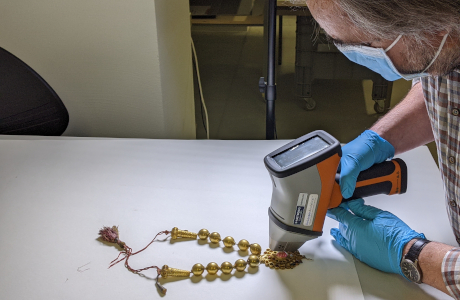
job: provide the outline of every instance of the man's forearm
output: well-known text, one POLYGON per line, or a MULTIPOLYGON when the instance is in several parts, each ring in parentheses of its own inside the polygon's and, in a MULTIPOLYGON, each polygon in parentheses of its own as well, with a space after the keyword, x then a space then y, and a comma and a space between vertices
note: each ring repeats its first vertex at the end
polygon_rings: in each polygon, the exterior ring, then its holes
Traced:
MULTIPOLYGON (((371 130, 375 131, 383 138, 392 144, 395 149, 395 154, 401 153, 430 142, 434 140, 433 134, 429 118, 424 101, 422 85, 419 83, 414 85, 404 100, 400 103, 380 120, 372 126, 371 130)), ((434 287, 448 294, 449 294, 443 279, 442 270, 442 265, 444 257, 449 250, 454 247, 444 244, 435 242, 431 242, 424 247, 419 256, 418 263, 422 272, 422 282, 434 287)), ((403 256, 408 252, 415 240, 411 240, 404 248, 403 252, 403 256)))
MULTIPOLYGON (((445 244, 434 242, 430 242, 423 248, 419 256, 418 261, 420 268, 422 272, 422 282, 434 287, 442 291, 447 294, 449 294, 443 280, 442 273, 442 265, 443 259, 446 253, 454 247, 445 244)), ((415 240, 411 240, 404 248, 403 252, 403 256, 408 252, 415 240)))
POLYGON ((404 100, 400 103, 375 124, 370 128, 395 147, 395 155, 428 143, 434 140, 430 122, 424 101, 423 91, 421 83, 414 85, 404 100))

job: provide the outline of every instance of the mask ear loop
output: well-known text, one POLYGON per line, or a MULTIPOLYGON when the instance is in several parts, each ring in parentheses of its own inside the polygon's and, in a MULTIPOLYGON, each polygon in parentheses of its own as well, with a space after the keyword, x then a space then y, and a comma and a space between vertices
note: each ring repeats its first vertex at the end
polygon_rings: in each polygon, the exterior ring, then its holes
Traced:
POLYGON ((435 61, 441 52, 448 36, 448 32, 447 34, 445 34, 441 43, 439 47, 437 52, 434 57, 430 63, 422 72, 423 73, 428 70, 435 61))
POLYGON ((402 36, 402 34, 398 36, 391 45, 384 50, 386 52, 387 52, 392 49, 401 38, 402 36))

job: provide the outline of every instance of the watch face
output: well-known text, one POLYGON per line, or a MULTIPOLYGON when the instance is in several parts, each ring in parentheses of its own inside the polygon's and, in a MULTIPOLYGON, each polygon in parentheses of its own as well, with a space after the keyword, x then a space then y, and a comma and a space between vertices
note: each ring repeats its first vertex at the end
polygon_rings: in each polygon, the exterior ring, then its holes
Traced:
POLYGON ((412 261, 405 259, 401 262, 401 269, 405 277, 406 276, 410 281, 414 282, 419 283, 421 278, 420 277, 420 273, 416 266, 412 261))

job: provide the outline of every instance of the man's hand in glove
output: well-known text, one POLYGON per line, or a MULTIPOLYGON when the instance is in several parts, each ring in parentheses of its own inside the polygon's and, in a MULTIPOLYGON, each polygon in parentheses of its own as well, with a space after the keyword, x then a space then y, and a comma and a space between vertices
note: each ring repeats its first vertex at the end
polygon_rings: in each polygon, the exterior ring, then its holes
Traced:
POLYGON ((329 210, 327 215, 331 218, 339 221, 339 229, 335 228, 331 229, 331 234, 339 244, 361 261, 376 269, 386 272, 402 274, 400 267, 400 263, 404 246, 410 241, 415 238, 425 238, 423 234, 417 233, 397 217, 391 213, 371 206, 364 205, 364 199, 357 199, 346 203, 342 203, 339 207, 329 210))
POLYGON ((360 172, 367 169, 373 165, 373 164, 380 163, 394 156, 395 150, 391 144, 382 138, 375 132, 370 130, 366 130, 358 137, 344 146, 342 148, 342 157, 340 163, 340 185, 342 194, 345 199, 350 198, 353 194, 356 184, 357 178, 360 172))

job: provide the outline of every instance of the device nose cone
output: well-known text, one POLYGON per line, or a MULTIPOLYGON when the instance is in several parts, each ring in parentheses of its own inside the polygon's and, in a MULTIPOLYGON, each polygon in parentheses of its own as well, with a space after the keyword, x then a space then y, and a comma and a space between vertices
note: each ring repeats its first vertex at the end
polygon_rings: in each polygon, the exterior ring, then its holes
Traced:
POLYGON ((270 238, 269 241, 269 248, 274 251, 284 251, 287 243, 285 242, 281 242, 277 240, 270 238))
MULTIPOLYGON (((273 251, 281 251, 294 252, 298 250, 305 242, 306 241, 298 242, 283 242, 270 238, 269 243, 269 248, 273 251)), ((310 237, 310 239, 315 238, 317 237, 310 237)))

